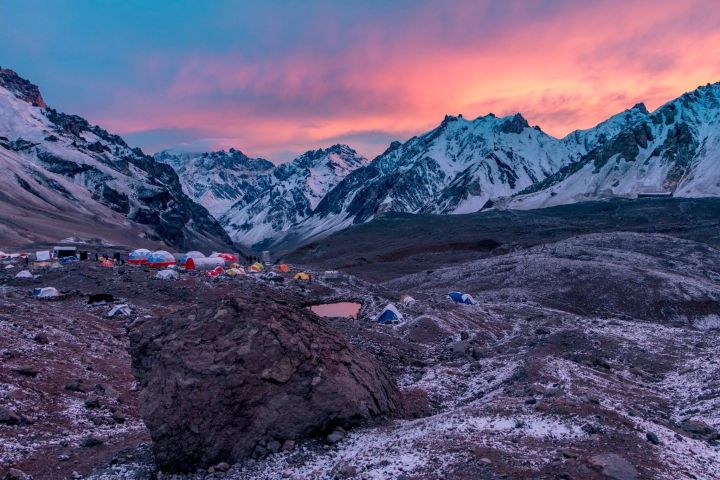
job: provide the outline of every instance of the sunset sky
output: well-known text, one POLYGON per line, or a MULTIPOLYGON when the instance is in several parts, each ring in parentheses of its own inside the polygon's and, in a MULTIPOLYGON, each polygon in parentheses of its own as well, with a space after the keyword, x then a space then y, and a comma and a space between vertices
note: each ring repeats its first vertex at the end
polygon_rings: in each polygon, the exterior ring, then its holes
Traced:
POLYGON ((48 104, 62 111, 79 114, 150 152, 179 145, 196 151, 235 147, 251 155, 282 162, 305 150, 342 142, 371 158, 394 140, 403 140, 436 126, 447 113, 473 118, 491 112, 501 116, 521 111, 528 121, 557 136, 592 125, 643 100, 650 110, 698 85, 720 81, 720 7, 716 0, 658 1, 436 1, 298 2, 0 0, 0 63, 39 85, 48 104))

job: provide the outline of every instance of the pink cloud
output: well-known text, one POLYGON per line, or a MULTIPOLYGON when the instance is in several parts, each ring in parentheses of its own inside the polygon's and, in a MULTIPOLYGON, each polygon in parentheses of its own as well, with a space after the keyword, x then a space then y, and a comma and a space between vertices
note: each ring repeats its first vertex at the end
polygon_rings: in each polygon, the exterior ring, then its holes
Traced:
MULTIPOLYGON (((363 24, 344 33, 328 27, 329 42, 343 36, 351 42, 332 53, 320 53, 300 48, 279 57, 247 57, 237 51, 215 56, 196 54, 185 56, 169 83, 148 95, 132 91, 118 92, 107 108, 110 113, 98 122, 122 133, 159 129, 196 129, 250 153, 264 156, 276 151, 316 148, 329 139, 349 137, 358 132, 386 132, 403 138, 435 126, 447 112, 472 117, 490 112, 508 114, 518 111, 553 135, 562 136, 575 129, 589 127, 642 100, 651 109, 699 85, 720 79, 720 24, 720 11, 709 1, 668 2, 640 1, 574 2, 558 13, 528 19, 505 28, 476 17, 478 9, 450 3, 441 22, 431 16, 435 13, 419 8, 407 14, 407 25, 397 25, 398 32, 388 33, 388 24, 363 24)), ((165 64, 148 57, 146 67, 151 74, 165 64)), ((515 2, 506 7, 521 12, 526 2, 515 2)))

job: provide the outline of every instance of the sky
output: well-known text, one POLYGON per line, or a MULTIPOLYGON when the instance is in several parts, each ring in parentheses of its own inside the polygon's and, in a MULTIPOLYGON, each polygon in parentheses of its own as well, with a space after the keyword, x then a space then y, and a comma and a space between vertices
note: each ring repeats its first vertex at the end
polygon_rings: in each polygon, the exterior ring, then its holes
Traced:
POLYGON ((0 0, 0 64, 39 85, 47 104, 59 110, 82 116, 151 153, 167 148, 204 151, 231 147, 281 163, 307 150, 344 142, 371 159, 395 140, 404 140, 436 127, 447 113, 472 118, 490 113, 502 116, 519 112, 550 135, 563 136, 574 129, 588 128, 642 100, 651 110, 697 86, 720 81, 720 8, 715 0, 617 0, 373 1, 268 1, 0 0))

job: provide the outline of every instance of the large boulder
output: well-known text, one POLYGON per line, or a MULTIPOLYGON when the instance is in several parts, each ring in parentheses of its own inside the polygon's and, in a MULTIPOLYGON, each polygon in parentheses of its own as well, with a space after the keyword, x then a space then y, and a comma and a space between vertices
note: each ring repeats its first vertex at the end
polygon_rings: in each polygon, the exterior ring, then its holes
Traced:
POLYGON ((134 373, 141 387, 140 406, 141 415, 150 431, 158 465, 165 471, 187 471, 225 461, 232 461, 266 452, 265 445, 326 433, 338 427, 348 428, 373 418, 400 413, 402 409, 401 394, 392 380, 373 358, 354 349, 341 334, 328 327, 321 319, 306 310, 258 296, 251 298, 231 298, 176 312, 162 319, 139 319, 129 326, 130 344, 134 373))

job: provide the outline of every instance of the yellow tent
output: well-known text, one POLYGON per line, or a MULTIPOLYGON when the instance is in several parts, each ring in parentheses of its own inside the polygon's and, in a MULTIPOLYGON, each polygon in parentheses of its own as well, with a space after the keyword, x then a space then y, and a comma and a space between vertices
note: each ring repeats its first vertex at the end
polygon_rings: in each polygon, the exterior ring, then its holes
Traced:
POLYGON ((296 280, 303 280, 307 281, 310 280, 310 276, 307 273, 303 272, 298 272, 293 278, 296 280))

